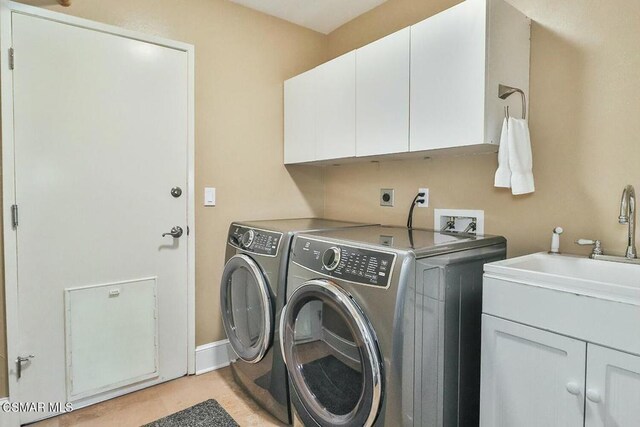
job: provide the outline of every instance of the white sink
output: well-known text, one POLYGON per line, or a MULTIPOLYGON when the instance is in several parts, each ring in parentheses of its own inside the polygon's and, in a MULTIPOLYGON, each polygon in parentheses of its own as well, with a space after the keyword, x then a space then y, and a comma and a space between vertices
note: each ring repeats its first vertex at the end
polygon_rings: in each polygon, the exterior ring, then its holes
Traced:
POLYGON ((486 264, 483 285, 483 313, 578 339, 583 341, 640 355, 640 265, 598 260, 568 255, 551 255, 544 252, 486 264))
POLYGON ((546 253, 537 253, 485 265, 486 274, 497 274, 502 277, 515 279, 519 282, 588 296, 636 305, 640 305, 640 265, 627 264, 607 261, 595 260, 584 257, 568 255, 553 255, 546 253))

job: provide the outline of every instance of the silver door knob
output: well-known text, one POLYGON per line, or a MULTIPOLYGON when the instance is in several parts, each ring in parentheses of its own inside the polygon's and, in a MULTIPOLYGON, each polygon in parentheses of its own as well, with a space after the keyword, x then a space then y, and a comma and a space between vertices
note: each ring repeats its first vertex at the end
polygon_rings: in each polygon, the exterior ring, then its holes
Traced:
POLYGON ((182 194, 182 189, 179 187, 173 187, 171 190, 171 195, 175 198, 179 198, 182 194))
POLYGON ((168 236, 172 236, 174 238, 178 238, 182 236, 183 234, 183 230, 180 226, 176 226, 172 228, 170 232, 162 234, 162 237, 168 236))

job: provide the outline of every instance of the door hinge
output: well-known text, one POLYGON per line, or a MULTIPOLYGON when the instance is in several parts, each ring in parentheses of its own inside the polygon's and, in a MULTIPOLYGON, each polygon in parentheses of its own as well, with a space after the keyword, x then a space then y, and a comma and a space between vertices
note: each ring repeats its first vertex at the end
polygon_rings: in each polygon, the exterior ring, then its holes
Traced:
POLYGON ((13 228, 17 228, 19 224, 18 215, 18 205, 15 204, 11 206, 11 215, 13 228))
POLYGON ((8 61, 9 69, 12 70, 14 69, 14 50, 13 48, 9 48, 8 55, 8 61))

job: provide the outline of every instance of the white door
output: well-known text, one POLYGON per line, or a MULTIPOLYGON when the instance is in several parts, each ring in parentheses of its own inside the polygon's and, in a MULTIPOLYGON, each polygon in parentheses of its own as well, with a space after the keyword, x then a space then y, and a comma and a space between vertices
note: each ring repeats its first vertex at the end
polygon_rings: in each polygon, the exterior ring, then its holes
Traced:
POLYGON ((482 370, 481 401, 481 427, 535 427, 548 426, 583 427, 586 343, 559 335, 489 316, 483 314, 482 323, 482 370))
POLYGON ((315 71, 317 82, 317 106, 316 129, 317 159, 322 160, 355 157, 356 133, 355 123, 356 107, 356 77, 355 50, 317 67, 315 71))
POLYGON ((640 357, 638 356, 589 344, 587 360, 586 417, 585 427, 635 427, 640 425, 640 357))
POLYGON ((409 86, 410 46, 410 28, 406 28, 356 50, 356 156, 364 156, 407 152, 409 148, 409 86))
MULTIPOLYGON (((18 350, 22 356, 35 356, 23 364, 16 400, 35 402, 76 402, 76 407, 186 374, 187 370, 187 246, 188 56, 186 52, 14 12, 12 16, 14 50, 15 191, 19 214, 17 233, 18 303, 18 350), (181 237, 161 236, 177 225, 185 231, 181 237), (180 198, 171 195, 173 186, 184 190, 180 198)), ((21 423, 49 415, 45 413, 23 413, 21 423)), ((10 363, 11 375, 17 375, 17 365, 10 363)))
POLYGON ((304 73, 294 77, 284 82, 284 164, 291 164, 307 162, 317 160, 316 139, 317 75, 316 68, 304 73))
POLYGON ((411 118, 410 143, 411 151, 416 151, 484 143, 485 57, 486 2, 482 0, 468 0, 427 19, 411 27, 411 118))

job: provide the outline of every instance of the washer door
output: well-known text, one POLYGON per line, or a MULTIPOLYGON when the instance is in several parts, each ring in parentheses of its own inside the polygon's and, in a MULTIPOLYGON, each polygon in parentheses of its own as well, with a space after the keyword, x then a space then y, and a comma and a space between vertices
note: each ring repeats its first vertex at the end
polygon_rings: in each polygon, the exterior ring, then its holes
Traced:
POLYGON ((352 297, 332 282, 325 280, 311 280, 300 286, 291 296, 282 313, 280 329, 281 349, 293 387, 298 397, 294 402, 299 412, 309 414, 320 426, 371 426, 375 420, 381 406, 383 390, 383 367, 375 335, 365 316, 352 297))
POLYGON ((257 263, 247 255, 240 254, 232 257, 226 264, 222 276, 220 292, 221 309, 224 327, 228 338, 233 349, 242 360, 251 363, 258 363, 264 356, 271 344, 273 329, 273 312, 271 298, 267 281, 257 263))

